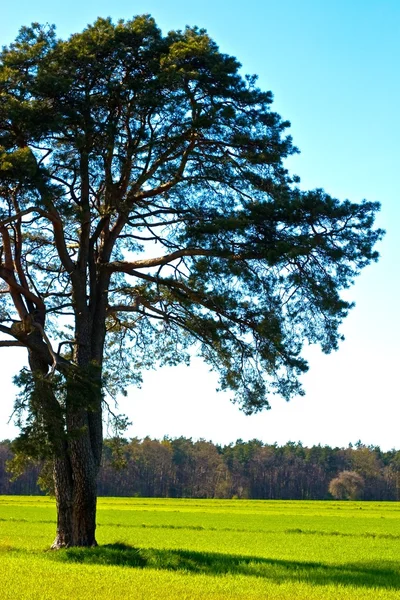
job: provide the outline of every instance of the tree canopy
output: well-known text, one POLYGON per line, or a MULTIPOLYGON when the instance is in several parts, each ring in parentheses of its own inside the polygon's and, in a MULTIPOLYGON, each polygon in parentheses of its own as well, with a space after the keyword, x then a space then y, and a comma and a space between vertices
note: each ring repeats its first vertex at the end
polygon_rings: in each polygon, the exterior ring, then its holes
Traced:
POLYGON ((268 395, 275 392, 287 399, 302 392, 299 376, 308 369, 302 351, 305 344, 319 344, 325 353, 337 348, 340 337, 339 326, 352 304, 340 296, 361 269, 378 257, 374 245, 383 233, 372 226, 379 203, 339 201, 321 190, 302 191, 284 165, 284 159, 297 151, 286 132, 290 123, 271 110, 272 94, 257 89, 255 76, 242 77, 237 59, 222 53, 204 30, 195 27, 162 35, 151 16, 140 16, 126 22, 101 19, 66 41, 57 39, 55 29, 37 24, 22 28, 15 42, 0 54, 0 152, 1 318, 2 346, 21 345, 28 349, 30 370, 21 373, 19 408, 27 411, 19 446, 32 454, 38 446, 53 459, 59 517, 57 545, 94 544, 95 481, 101 458, 102 407, 106 393, 113 395, 140 378, 143 367, 188 361, 193 350, 220 374, 220 388, 231 390, 247 414, 269 406, 268 395))

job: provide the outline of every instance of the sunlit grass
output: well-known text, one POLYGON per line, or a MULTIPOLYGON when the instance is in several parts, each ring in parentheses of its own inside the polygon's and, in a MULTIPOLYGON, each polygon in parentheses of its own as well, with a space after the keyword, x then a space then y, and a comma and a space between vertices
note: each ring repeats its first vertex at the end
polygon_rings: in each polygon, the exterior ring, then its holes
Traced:
POLYGON ((70 549, 56 552, 48 551, 55 529, 55 510, 53 501, 47 498, 4 497, 0 498, 0 562, 1 600, 72 599, 98 600, 126 598, 167 599, 215 599, 256 598, 284 600, 289 599, 400 599, 400 506, 394 503, 242 501, 167 499, 99 499, 97 538, 100 546, 94 549, 70 549))

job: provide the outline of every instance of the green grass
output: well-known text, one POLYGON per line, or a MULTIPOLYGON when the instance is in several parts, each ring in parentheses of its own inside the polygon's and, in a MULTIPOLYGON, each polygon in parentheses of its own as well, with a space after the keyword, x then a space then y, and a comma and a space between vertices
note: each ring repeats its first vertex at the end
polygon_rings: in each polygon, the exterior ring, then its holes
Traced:
POLYGON ((400 505, 393 503, 244 501, 221 500, 99 499, 97 538, 100 546, 94 549, 70 549, 56 552, 48 550, 55 532, 55 503, 47 498, 2 496, 0 502, 0 600, 83 600, 154 599, 171 600, 208 599, 223 600, 238 599, 311 600, 324 599, 385 600, 400 599, 400 505))

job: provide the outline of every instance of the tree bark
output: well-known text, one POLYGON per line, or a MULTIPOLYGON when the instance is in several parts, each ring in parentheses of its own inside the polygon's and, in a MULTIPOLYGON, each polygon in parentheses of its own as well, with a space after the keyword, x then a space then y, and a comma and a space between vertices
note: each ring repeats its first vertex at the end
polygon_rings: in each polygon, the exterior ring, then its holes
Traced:
POLYGON ((73 418, 69 417, 69 432, 63 456, 54 458, 54 467, 53 471, 56 502, 57 508, 57 530, 56 537, 52 545, 53 549, 75 546, 84 546, 88 547, 97 545, 95 536, 96 524, 97 482, 98 468, 94 460, 92 451, 89 430, 84 427, 71 429, 71 424, 76 423, 78 416, 87 420, 84 410, 79 410, 80 415, 75 414, 73 418))
POLYGON ((57 524, 56 537, 51 547, 53 549, 57 549, 74 545, 73 524, 73 503, 72 492, 73 486, 71 466, 68 454, 67 445, 65 442, 65 449, 63 457, 54 457, 53 471, 54 485, 56 501, 57 515, 57 524))
POLYGON ((72 469, 72 546, 97 546, 95 537, 96 521, 97 481, 98 467, 95 460, 92 445, 91 434, 87 409, 79 408, 67 417, 69 437, 68 444, 69 455, 72 469))
MULTIPOLYGON (((31 400, 32 408, 43 421, 52 452, 54 489, 57 509, 57 525, 56 536, 51 548, 55 549, 74 546, 97 546, 95 537, 97 493, 97 477, 101 459, 102 438, 101 395, 101 369, 94 369, 94 377, 88 368, 65 375, 67 379, 66 410, 61 406, 56 397, 52 379, 48 377, 49 366, 42 356, 34 351, 29 350, 29 363, 35 382, 34 390, 31 400)), ((39 332, 31 334, 40 336, 39 332)))
MULTIPOLYGON (((29 349, 29 363, 34 379, 34 390, 31 400, 32 408, 43 421, 52 452, 54 486, 57 510, 57 526, 56 537, 51 548, 67 547, 73 545, 73 513, 72 509, 73 505, 72 499, 73 483, 72 473, 65 428, 65 416, 62 408, 55 395, 53 384, 51 379, 47 377, 49 368, 47 361, 38 353, 29 349)), ((41 339, 40 333, 36 331, 31 334, 41 339)))

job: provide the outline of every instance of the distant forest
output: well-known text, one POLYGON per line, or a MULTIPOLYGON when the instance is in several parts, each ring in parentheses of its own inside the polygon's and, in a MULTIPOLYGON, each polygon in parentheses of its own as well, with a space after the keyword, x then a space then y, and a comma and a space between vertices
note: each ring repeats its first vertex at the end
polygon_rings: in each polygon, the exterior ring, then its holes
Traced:
MULTIPOLYGON (((360 443, 346 448, 333 448, 326 446, 305 447, 300 443, 290 442, 283 446, 265 444, 257 440, 245 442, 239 440, 234 444, 220 446, 203 440, 195 441, 181 437, 176 439, 166 438, 160 441, 148 438, 127 440, 106 440, 104 444, 103 461, 98 483, 99 496, 180 497, 199 498, 303 499, 330 499, 329 483, 345 471, 355 472, 361 476, 363 484, 358 497, 364 500, 400 500, 400 451, 392 450, 384 453, 379 447, 366 446, 360 443)), ((44 465, 32 462, 21 476, 11 482, 6 463, 12 456, 9 441, 2 441, 0 445, 0 494, 44 494, 36 482, 44 465)))

